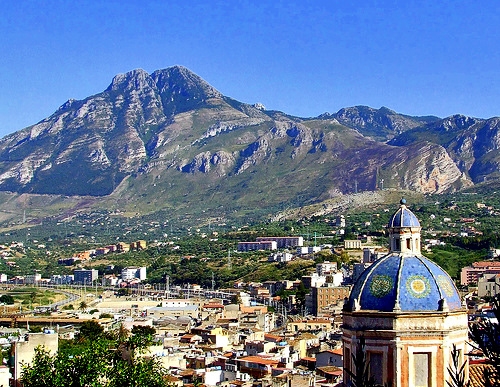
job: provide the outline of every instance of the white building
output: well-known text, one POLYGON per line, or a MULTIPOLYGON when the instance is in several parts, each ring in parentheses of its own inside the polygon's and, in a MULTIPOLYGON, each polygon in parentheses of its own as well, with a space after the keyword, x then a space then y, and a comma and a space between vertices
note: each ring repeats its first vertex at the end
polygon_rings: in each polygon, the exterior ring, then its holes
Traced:
POLYGON ((34 273, 36 274, 26 275, 25 278, 25 283, 28 284, 35 284, 41 281, 41 277, 42 278, 40 273, 34 273))
POLYGON ((144 280, 147 278, 146 275, 146 267, 126 267, 122 270, 121 274, 122 280, 126 281, 135 279, 144 280))
POLYGON ((293 256, 291 253, 283 252, 277 252, 279 253, 274 253, 269 255, 268 260, 270 262, 288 262, 292 260, 293 256))
POLYGON ((323 276, 337 271, 337 263, 335 262, 325 261, 322 263, 320 263, 316 265, 316 272, 319 276, 323 276))

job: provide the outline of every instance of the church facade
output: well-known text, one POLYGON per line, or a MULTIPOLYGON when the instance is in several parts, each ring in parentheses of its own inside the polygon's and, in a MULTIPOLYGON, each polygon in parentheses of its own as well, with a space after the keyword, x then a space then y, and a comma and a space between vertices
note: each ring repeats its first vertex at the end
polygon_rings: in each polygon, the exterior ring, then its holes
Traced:
MULTIPOLYGON (((353 360, 353 356, 363 341, 370 372, 377 384, 397 387, 446 387, 450 377, 447 369, 451 363, 451 353, 454 346, 459 350, 461 363, 467 362, 468 319, 466 309, 462 303, 454 282, 444 270, 421 254, 420 247, 420 235, 421 227, 417 218, 406 206, 406 201, 402 198, 400 207, 390 218, 388 226, 390 249, 389 253, 375 262, 365 270, 354 286, 344 308, 343 315, 344 381, 349 385, 349 370, 354 373, 356 368, 353 360)), ((465 370, 467 375, 468 369, 466 365, 465 370)))

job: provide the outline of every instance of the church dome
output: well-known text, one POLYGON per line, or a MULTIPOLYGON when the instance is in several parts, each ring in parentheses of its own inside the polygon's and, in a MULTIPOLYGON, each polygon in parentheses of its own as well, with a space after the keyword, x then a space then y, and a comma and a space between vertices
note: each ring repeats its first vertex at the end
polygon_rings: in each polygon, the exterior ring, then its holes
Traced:
POLYGON ((370 310, 387 312, 448 311, 462 309, 461 299, 453 281, 445 271, 436 264, 423 256, 404 256, 397 254, 389 254, 372 264, 369 268, 365 270, 352 289, 347 308, 353 311, 360 310, 370 310))
POLYGON ((399 209, 390 217, 387 228, 416 227, 420 227, 420 224, 416 216, 406 206, 406 199, 401 199, 400 203, 401 205, 399 209))

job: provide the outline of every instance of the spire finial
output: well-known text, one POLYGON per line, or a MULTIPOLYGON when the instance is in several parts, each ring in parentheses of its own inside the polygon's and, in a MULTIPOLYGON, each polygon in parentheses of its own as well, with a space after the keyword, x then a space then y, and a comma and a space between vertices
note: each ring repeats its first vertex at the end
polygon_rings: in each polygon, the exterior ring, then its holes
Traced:
POLYGON ((406 205, 406 200, 403 196, 400 201, 401 206, 402 205, 406 205))

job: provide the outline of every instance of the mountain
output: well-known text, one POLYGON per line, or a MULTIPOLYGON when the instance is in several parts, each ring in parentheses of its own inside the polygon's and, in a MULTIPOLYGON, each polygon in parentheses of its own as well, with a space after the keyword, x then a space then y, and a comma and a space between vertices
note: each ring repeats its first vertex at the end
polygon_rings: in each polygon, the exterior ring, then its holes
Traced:
POLYGON ((266 110, 261 104, 246 104, 225 96, 201 78, 184 67, 176 66, 149 73, 141 69, 115 76, 108 88, 102 92, 79 101, 69 100, 49 117, 36 124, 0 139, 0 190, 22 194, 86 196, 93 204, 98 197, 126 210, 139 213, 166 210, 177 216, 207 212, 224 216, 233 212, 267 214, 277 209, 297 207, 360 191, 373 191, 380 188, 405 189, 423 193, 442 193, 469 187, 482 176, 494 176, 497 163, 486 157, 493 145, 485 125, 495 125, 494 120, 465 119, 462 125, 451 117, 445 120, 435 117, 413 117, 399 114, 387 108, 375 109, 362 106, 342 109, 338 112, 313 118, 294 117, 282 112, 266 110), (473 139, 470 128, 477 129, 473 139))
POLYGON ((356 106, 340 109, 337 113, 330 115, 327 113, 321 116, 325 118, 329 116, 336 119, 342 124, 346 126, 357 130, 362 134, 375 140, 385 142, 406 131, 420 126, 438 121, 438 117, 431 116, 421 117, 413 117, 396 113, 392 110, 385 107, 378 109, 374 109, 367 106, 356 106))
POLYGON ((400 146, 417 145, 425 141, 431 141, 442 146, 465 176, 476 184, 486 181, 497 180, 500 176, 500 118, 481 119, 458 115, 454 115, 425 126, 411 129, 392 139, 389 144, 400 146))

